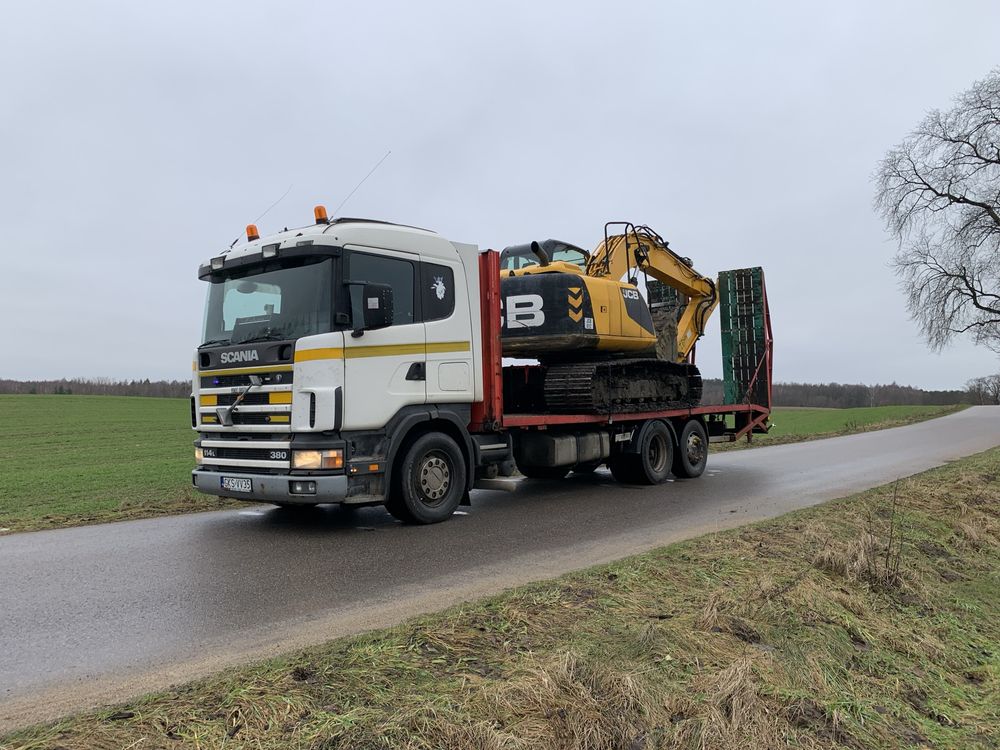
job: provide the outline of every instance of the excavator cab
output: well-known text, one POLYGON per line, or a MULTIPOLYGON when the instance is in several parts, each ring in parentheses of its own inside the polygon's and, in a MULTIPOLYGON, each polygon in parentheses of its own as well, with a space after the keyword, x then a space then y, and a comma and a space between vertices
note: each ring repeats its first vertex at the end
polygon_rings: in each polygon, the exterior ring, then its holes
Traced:
POLYGON ((516 271, 534 266, 547 266, 551 264, 558 264, 551 270, 571 270, 563 268, 562 264, 576 267, 581 271, 585 270, 590 259, 590 253, 583 249, 569 243, 553 239, 548 239, 543 241, 511 246, 504 248, 500 258, 501 273, 516 271))

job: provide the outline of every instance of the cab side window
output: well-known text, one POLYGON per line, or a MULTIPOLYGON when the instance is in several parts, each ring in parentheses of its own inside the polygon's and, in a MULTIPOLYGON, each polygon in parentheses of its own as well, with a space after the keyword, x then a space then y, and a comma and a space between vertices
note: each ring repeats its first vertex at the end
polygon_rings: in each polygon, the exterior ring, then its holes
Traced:
POLYGON ((360 281, 389 284, 393 291, 393 325, 406 325, 416 322, 414 298, 414 286, 415 272, 413 263, 402 259, 354 252, 350 255, 348 277, 353 282, 360 281))
POLYGON ((455 310, 455 286, 453 270, 449 267, 431 263, 421 262, 421 298, 423 318, 426 322, 448 318, 455 310))

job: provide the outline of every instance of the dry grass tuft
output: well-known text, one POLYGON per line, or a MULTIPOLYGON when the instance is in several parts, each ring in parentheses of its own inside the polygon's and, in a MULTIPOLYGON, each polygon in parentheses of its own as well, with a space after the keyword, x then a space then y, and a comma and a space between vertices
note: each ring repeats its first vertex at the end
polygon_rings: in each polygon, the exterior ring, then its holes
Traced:
POLYGON ((593 664, 570 652, 566 652, 544 661, 529 660, 512 681, 499 689, 491 698, 498 714, 509 718, 508 726, 532 748, 552 748, 556 750, 613 750, 628 746, 647 730, 646 719, 651 713, 650 699, 633 675, 593 664))
POLYGON ((697 681, 698 700, 685 697, 672 697, 664 706, 669 716, 669 722, 662 735, 662 742, 654 747, 667 749, 704 750, 744 750, 748 748, 774 748, 785 745, 788 738, 795 734, 786 721, 761 694, 762 681, 751 658, 743 655, 724 668, 697 681))
POLYGON ((767 712, 759 696, 752 661, 747 657, 743 657, 709 679, 705 693, 712 709, 713 723, 719 730, 719 740, 735 736, 750 737, 761 723, 761 716, 767 712))
POLYGON ((717 591, 710 595, 701 612, 698 622, 699 627, 706 631, 715 631, 719 630, 721 621, 720 610, 721 598, 717 591))

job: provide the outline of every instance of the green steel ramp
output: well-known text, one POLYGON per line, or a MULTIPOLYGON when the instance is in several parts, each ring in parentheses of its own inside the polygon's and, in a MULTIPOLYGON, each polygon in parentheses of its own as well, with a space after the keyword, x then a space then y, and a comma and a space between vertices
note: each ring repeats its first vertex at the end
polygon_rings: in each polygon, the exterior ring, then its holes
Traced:
POLYGON ((771 408, 771 334, 763 272, 760 266, 720 272, 718 284, 721 322, 724 393, 724 404, 754 404, 771 408))

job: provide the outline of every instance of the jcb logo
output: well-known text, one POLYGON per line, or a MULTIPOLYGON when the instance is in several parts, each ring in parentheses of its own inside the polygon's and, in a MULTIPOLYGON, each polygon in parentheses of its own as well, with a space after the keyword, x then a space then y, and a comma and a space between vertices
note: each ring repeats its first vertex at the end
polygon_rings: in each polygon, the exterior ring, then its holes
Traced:
POLYGON ((640 296, 639 292, 635 289, 628 289, 624 288, 621 290, 624 299, 629 300, 639 300, 640 296))
POLYGON ((506 325, 508 329, 540 326, 544 324, 545 316, 542 310, 543 300, 541 296, 536 294, 529 294, 525 295, 516 295, 508 296, 505 300, 505 309, 506 325))

